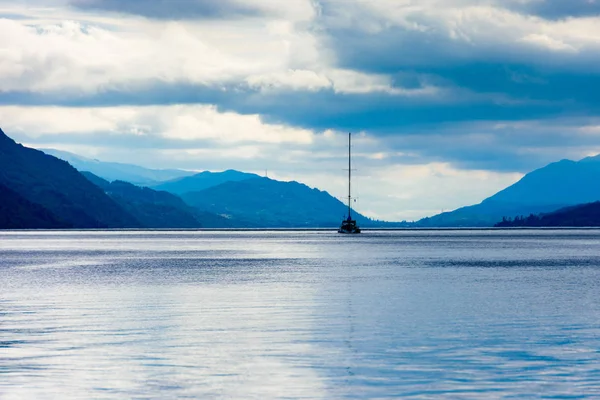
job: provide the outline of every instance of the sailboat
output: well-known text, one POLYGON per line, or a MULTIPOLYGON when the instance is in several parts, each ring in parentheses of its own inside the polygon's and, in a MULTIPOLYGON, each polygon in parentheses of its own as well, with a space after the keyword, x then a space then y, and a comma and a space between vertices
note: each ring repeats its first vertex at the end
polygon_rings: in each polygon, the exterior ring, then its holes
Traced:
POLYGON ((352 219, 352 210, 351 203, 352 201, 351 190, 351 134, 350 132, 348 135, 348 200, 348 214, 346 219, 342 221, 340 228, 339 227, 338 233, 347 234, 357 234, 362 233, 360 229, 357 225, 355 220, 352 219))

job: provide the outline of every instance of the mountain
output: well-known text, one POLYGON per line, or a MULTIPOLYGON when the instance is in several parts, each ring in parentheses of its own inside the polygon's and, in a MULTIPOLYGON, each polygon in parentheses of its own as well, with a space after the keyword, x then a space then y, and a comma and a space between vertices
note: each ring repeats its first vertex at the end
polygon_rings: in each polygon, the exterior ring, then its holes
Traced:
POLYGON ((492 201, 488 198, 479 204, 460 208, 454 211, 442 213, 431 217, 424 218, 413 224, 413 227, 491 227, 506 216, 525 215, 549 212, 553 211, 565 206, 564 204, 546 205, 535 205, 503 203, 499 203, 492 201))
POLYGON ((482 203, 420 220, 415 225, 420 226, 492 226, 504 217, 545 213, 569 206, 600 200, 600 156, 582 159, 581 161, 562 160, 551 164, 527 174, 518 182, 486 199, 482 203))
POLYGON ((87 171, 109 181, 119 180, 134 183, 134 184, 147 186, 195 174, 194 172, 175 169, 150 169, 135 165, 121 163, 105 162, 80 156, 69 152, 52 149, 42 149, 43 152, 69 162, 73 166, 80 171, 87 171))
POLYGON ((34 149, 28 148, 16 143, 0 130, 0 183, 19 195, 13 200, 18 201, 22 198, 33 204, 37 204, 50 212, 61 225, 69 226, 75 228, 98 228, 141 227, 140 223, 110 198, 99 188, 90 182, 74 168, 66 162, 57 158, 34 149))
MULTIPOLYGON (((200 191, 185 193, 182 197, 187 203, 197 208, 221 215, 225 215, 238 221, 243 221, 252 227, 337 227, 340 223, 347 211, 347 206, 326 192, 311 188, 298 182, 283 182, 260 177, 238 181, 230 181, 200 191)), ((353 213, 359 225, 375 224, 373 221, 357 213, 353 213)))
POLYGON ((527 217, 517 216, 513 219, 509 218, 505 218, 494 226, 499 227, 596 227, 600 226, 600 202, 593 202, 564 208, 547 214, 535 215, 532 214, 527 217))
POLYGON ((69 225, 59 220, 48 210, 42 206, 31 202, 12 190, 3 185, 0 185, 0 229, 40 229, 69 228, 69 225))
POLYGON ((533 205, 577 204, 594 201, 600 199, 600 187, 597 183, 600 177, 600 157, 587 158, 577 162, 569 160, 562 160, 532 172, 528 174, 515 184, 501 191, 492 197, 495 202, 528 204, 533 205))
POLYGON ((117 181, 109 182, 89 172, 85 171, 81 173, 91 182, 98 186, 124 209, 136 218, 145 228, 190 228, 213 227, 229 227, 231 223, 225 218, 205 212, 200 212, 185 204, 182 199, 170 193, 162 191, 157 191, 144 187, 139 187, 127 182, 117 181))
POLYGON ((196 192, 228 182, 237 182, 259 177, 255 174, 242 172, 234 170, 228 170, 221 172, 211 172, 207 171, 196 174, 192 176, 177 179, 164 183, 150 186, 154 189, 166 191, 179 195, 190 192, 196 192))

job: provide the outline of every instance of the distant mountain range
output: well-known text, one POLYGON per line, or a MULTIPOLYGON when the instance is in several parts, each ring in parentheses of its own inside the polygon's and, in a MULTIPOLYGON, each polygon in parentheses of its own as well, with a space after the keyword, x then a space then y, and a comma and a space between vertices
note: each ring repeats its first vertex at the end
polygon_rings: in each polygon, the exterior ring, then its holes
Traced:
MULTIPOLYGON (((0 228, 140 228, 259 227, 263 228, 310 227, 336 227, 347 212, 347 206, 327 193, 296 182, 282 182, 235 170, 195 173, 178 170, 154 170, 128 164, 110 163, 88 159, 69 153, 48 151, 66 159, 80 168, 79 172, 68 163, 50 155, 17 144, 0 130, 0 228), (135 186, 128 178, 136 183, 145 182, 145 187, 135 186)), ((475 205, 420 220, 411 227, 492 227, 504 219, 503 226, 600 226, 600 219, 596 219, 600 205, 600 156, 586 158, 578 162, 566 160, 553 163, 527 174, 518 182, 475 205)), ((374 221, 356 212, 354 216, 362 227, 399 227, 408 224, 374 221)))
MULTIPOLYGON (((254 177, 239 181, 230 181, 198 191, 193 191, 183 194, 182 198, 189 204, 197 208, 228 217, 240 221, 244 221, 253 227, 337 227, 347 213, 347 206, 326 192, 311 188, 298 182, 283 182, 261 177, 254 177)), ((375 225, 384 226, 386 223, 374 221, 356 212, 352 214, 359 224, 366 227, 375 225)))
MULTIPOLYGON (((260 177, 254 174, 231 170, 220 172, 204 172, 188 176, 189 172, 176 170, 152 170, 127 164, 109 163, 88 159, 64 152, 48 151, 68 159, 80 168, 89 170, 77 170, 67 162, 49 154, 17 144, 0 130, 0 229, 71 228, 203 228, 258 227, 264 228, 309 227, 337 227, 347 211, 346 206, 326 192, 311 188, 298 182, 283 182, 260 177), (123 180, 128 177, 133 180, 149 182, 148 187, 138 186, 123 180), (163 182, 155 182, 160 178, 168 178, 163 182), (105 176, 99 176, 92 171, 98 171, 105 176)), ((355 212, 353 216, 364 226, 385 226, 383 222, 373 221, 355 212)))
POLYGON ((111 183, 89 172, 79 172, 67 162, 37 150, 28 148, 16 143, 0 130, 0 229, 105 228, 177 228, 230 227, 233 223, 226 218, 188 206, 178 197, 170 193, 137 186, 123 181, 115 181, 111 183))
POLYGON ((144 227, 151 228, 196 228, 227 227, 232 226, 232 222, 223 217, 196 209, 187 205, 181 198, 165 191, 157 191, 144 187, 139 187, 127 182, 117 181, 109 182, 89 172, 81 172, 86 178, 99 187, 125 210, 137 219, 144 227))
POLYGON ((150 169, 135 165, 122 163, 106 162, 77 155, 69 152, 53 149, 39 149, 43 152, 68 162, 79 171, 87 171, 108 181, 113 181, 117 180, 129 182, 137 185, 150 186, 166 181, 193 175, 196 172, 174 169, 150 169))
MULTIPOLYGON (((18 206, 21 214, 40 226, 95 227, 169 227, 173 228, 222 227, 336 227, 347 211, 346 206, 329 194, 296 182, 281 182, 234 170, 195 173, 179 170, 154 170, 128 164, 108 163, 54 150, 45 151, 67 160, 86 175, 105 196, 85 186, 74 188, 81 178, 65 182, 64 176, 73 176, 72 168, 55 179, 49 173, 61 165, 63 170, 69 166, 45 159, 47 166, 33 174, 30 169, 40 163, 30 161, 21 169, 17 168, 18 163, 11 163, 3 172, 4 178, 0 180, 7 192, 2 203, 18 206), (99 204, 91 207, 81 199, 88 196, 99 204), (41 190, 45 193, 39 201, 41 190), (149 187, 138 187, 130 183, 149 187)), ((524 218, 535 224, 562 224, 569 220, 573 224, 594 225, 595 205, 586 205, 600 200, 600 157, 591 157, 578 161, 562 160, 529 173, 518 182, 477 204, 416 221, 411 227, 490 227, 505 219, 505 224, 524 224, 524 218)), ((373 221, 355 212, 359 225, 384 227, 407 226, 407 224, 373 221)), ((5 147, 22 149, 27 155, 27 159, 41 159, 40 155, 22 147, 4 137, 5 147)), ((8 158, 4 157, 3 163, 10 163, 8 158)))
POLYGON ((228 182, 238 182, 259 177, 255 174, 242 172, 234 170, 228 170, 221 172, 212 172, 206 171, 190 176, 181 178, 158 184, 152 186, 153 189, 167 191, 178 195, 182 195, 189 192, 196 192, 228 182))
POLYGON ((414 225, 424 227, 463 227, 492 226, 502 220, 503 217, 527 216, 531 214, 548 213, 566 207, 600 200, 600 156, 586 158, 577 162, 569 160, 564 160, 550 164, 526 175, 518 182, 486 199, 479 204, 462 208, 420 220, 414 225))
MULTIPOLYGON (((232 170, 217 172, 206 171, 189 176, 184 176, 158 183, 154 182, 146 184, 147 188, 138 188, 125 182, 131 171, 136 171, 139 180, 141 167, 125 164, 106 163, 98 160, 85 159, 70 153, 52 151, 52 153, 77 162, 76 167, 93 182, 104 190, 113 200, 147 226, 152 227, 196 227, 194 220, 198 214, 204 213, 200 219, 203 227, 274 227, 278 228, 293 227, 336 227, 347 212, 347 206, 327 193, 296 182, 283 182, 260 177, 255 174, 232 170), (168 211, 163 208, 161 213, 155 208, 167 206, 164 192, 170 192, 169 207, 174 207, 179 211, 171 210, 170 217, 156 218, 168 211), (98 172, 81 170, 91 166, 98 172), (106 176, 117 177, 111 184, 106 176), (158 193, 163 193, 161 200, 157 202, 158 193), (187 214, 189 226, 184 222, 187 214), (175 205, 175 198, 179 199, 179 204, 175 205)), ((353 216, 364 226, 392 226, 384 222, 371 220, 355 212, 353 216)), ((146 177, 158 170, 142 169, 146 177)))

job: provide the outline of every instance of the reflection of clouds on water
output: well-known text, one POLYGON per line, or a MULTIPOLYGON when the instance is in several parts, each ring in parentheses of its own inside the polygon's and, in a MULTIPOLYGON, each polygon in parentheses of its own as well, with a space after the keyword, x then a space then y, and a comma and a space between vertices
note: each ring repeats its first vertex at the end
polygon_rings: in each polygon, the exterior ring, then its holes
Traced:
MULTIPOLYGON (((49 261, 20 266, 14 259, 7 271, 13 275, 12 283, 3 294, 12 299, 5 309, 11 310, 0 329, 2 336, 27 339, 12 344, 0 361, 3 368, 16 376, 0 385, 0 397, 40 398, 46 396, 81 398, 98 397, 120 398, 125 397, 265 398, 326 398, 323 378, 309 365, 315 351, 310 339, 311 288, 294 282, 297 277, 293 260, 277 259, 275 254, 267 255, 268 237, 252 251, 237 251, 238 258, 224 258, 225 248, 215 239, 215 251, 208 250, 206 244, 196 240, 197 252, 183 250, 184 256, 176 257, 172 250, 178 243, 160 238, 149 245, 151 252, 139 253, 140 238, 132 238, 133 254, 116 252, 112 259, 97 247, 107 247, 106 243, 84 241, 77 252, 91 244, 95 250, 90 251, 87 260, 79 254, 69 261, 64 259, 64 246, 76 246, 71 238, 62 239, 69 242, 59 246, 60 260, 42 252, 30 257, 49 261), (33 374, 42 377, 28 384, 33 374), (90 270, 79 266, 96 266, 90 270)), ((280 251, 294 247, 295 243, 283 241, 273 247, 280 251)), ((184 238, 184 247, 191 247, 184 238)))
MULTIPOLYGON (((310 307, 305 293, 274 287, 266 287, 259 293, 243 284, 232 287, 214 285, 210 287, 135 287, 128 290, 102 288, 86 295, 53 293, 46 303, 38 303, 27 312, 22 309, 10 314, 3 334, 15 337, 26 336, 30 339, 5 350, 0 358, 4 367, 20 378, 0 385, 0 394, 25 398, 40 398, 51 393, 54 397, 87 398, 96 396, 121 397, 158 397, 281 398, 326 398, 320 376, 302 361, 315 350, 301 337, 305 333, 303 310, 310 307), (285 303, 303 304, 291 307, 287 313, 285 303), (30 380, 33 375, 41 375, 43 379, 30 380), (22 330, 22 326, 39 327, 22 330), (272 302, 278 303, 280 307, 273 307, 272 302)), ((21 302, 33 294, 25 293, 21 302)))
POLYGON ((107 264, 99 260, 62 260, 62 261, 42 263, 32 264, 27 264, 19 265, 18 268, 25 269, 35 270, 36 269, 54 269, 73 268, 80 267, 99 266, 107 264))
POLYGON ((191 368, 188 384, 199 386, 197 394, 204 395, 216 394, 229 398, 319 398, 326 397, 318 374, 307 366, 306 358, 315 352, 305 335, 309 332, 307 314, 311 307, 311 296, 310 291, 287 287, 279 284, 263 284, 259 291, 252 285, 216 285, 209 287, 184 287, 176 294, 178 307, 169 310, 171 330, 165 347, 161 352, 184 364, 200 366, 200 370, 191 368))

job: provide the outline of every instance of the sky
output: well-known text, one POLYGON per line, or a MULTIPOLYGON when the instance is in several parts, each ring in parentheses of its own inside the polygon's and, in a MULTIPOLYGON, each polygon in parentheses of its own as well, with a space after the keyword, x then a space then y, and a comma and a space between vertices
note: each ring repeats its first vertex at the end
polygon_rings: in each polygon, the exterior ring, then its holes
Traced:
POLYGON ((375 219, 412 220, 480 201, 521 178, 527 172, 563 158, 578 159, 600 152, 600 0, 59 0, 0 0, 0 128, 17 141, 36 148, 55 148, 106 161, 126 162, 154 168, 177 168, 214 171, 235 169, 264 174, 276 179, 297 180, 341 198, 346 194, 347 132, 353 132, 354 180, 357 210, 375 219))

